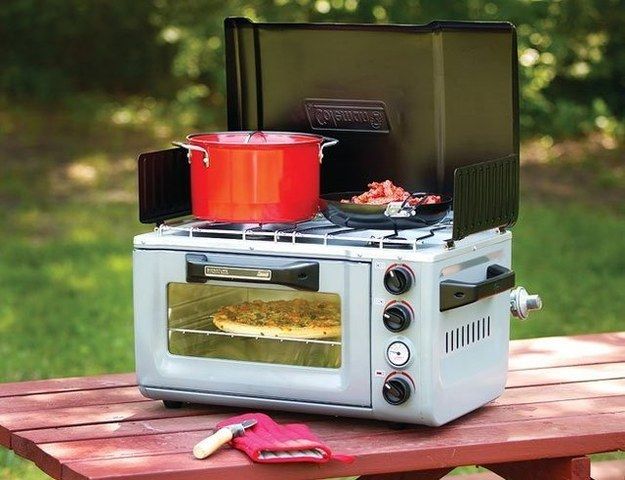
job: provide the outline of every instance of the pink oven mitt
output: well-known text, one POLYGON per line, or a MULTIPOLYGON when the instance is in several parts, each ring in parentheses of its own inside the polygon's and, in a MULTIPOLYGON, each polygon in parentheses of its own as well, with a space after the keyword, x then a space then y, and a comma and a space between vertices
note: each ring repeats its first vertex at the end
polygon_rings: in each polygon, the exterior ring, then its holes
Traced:
POLYGON ((333 454, 329 447, 322 443, 314 433, 305 424, 291 424, 281 425, 276 423, 267 415, 260 413, 250 413, 230 418, 217 424, 217 429, 233 424, 239 423, 249 419, 255 419, 257 424, 246 430, 243 436, 234 438, 230 443, 233 447, 246 453, 253 461, 263 463, 304 462, 324 463, 334 459, 348 463, 353 461, 355 457, 348 455, 339 455, 333 454))

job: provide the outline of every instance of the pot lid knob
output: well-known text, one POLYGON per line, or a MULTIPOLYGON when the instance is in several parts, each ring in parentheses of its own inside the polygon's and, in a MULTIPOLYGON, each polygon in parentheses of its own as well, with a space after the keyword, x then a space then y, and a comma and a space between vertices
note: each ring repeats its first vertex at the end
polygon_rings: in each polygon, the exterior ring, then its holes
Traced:
POLYGON ((258 131, 251 132, 249 133, 247 138, 245 141, 246 144, 253 143, 267 143, 267 138, 264 132, 257 130, 258 131))

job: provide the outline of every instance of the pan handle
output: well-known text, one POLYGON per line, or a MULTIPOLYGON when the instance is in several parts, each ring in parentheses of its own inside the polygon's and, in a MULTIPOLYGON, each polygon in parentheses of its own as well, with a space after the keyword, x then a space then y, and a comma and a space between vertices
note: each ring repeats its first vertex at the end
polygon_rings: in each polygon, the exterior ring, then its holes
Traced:
POLYGON ((191 159, 192 151, 197 151, 203 154, 203 162, 206 168, 210 166, 210 158, 208 150, 202 147, 181 142, 173 141, 172 145, 183 148, 187 150, 187 155, 188 163, 191 164, 191 159))
POLYGON ((326 137, 324 136, 320 145, 319 152, 319 162, 322 163, 323 157, 323 150, 324 148, 336 145, 339 141, 336 139, 330 137, 326 137))

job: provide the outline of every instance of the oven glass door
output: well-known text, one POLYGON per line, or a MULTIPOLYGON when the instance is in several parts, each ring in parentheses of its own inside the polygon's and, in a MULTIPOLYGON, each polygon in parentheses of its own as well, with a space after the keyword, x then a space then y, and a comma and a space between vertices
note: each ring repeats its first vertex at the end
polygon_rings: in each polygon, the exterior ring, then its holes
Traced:
MULTIPOLYGON (((136 297, 137 323, 150 323, 146 316, 161 317, 152 339, 145 342, 154 353, 148 371, 153 372, 153 387, 163 382, 172 387, 237 395, 324 402, 364 406, 370 405, 370 341, 369 337, 370 265, 365 262, 201 253, 161 251, 136 251, 135 256, 135 295, 142 281, 150 276, 157 283, 153 287, 162 294, 155 303, 162 303, 162 310, 156 311, 136 297), (140 272, 156 268, 152 275, 140 272), (157 332, 164 332, 161 340, 157 332)), ((137 359, 146 357, 145 352, 137 351, 137 359)), ((142 330, 137 327, 138 349, 142 330)))
POLYGON ((340 368, 342 336, 341 299, 339 294, 287 290, 255 286, 233 286, 171 282, 167 286, 169 350, 171 354, 230 360, 326 368, 340 368))

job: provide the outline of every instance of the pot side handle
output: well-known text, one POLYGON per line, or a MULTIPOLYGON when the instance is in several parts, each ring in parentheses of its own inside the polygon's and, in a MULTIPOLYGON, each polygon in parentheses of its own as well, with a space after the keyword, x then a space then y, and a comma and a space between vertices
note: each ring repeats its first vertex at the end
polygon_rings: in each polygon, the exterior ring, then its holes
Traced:
POLYGON ((208 150, 202 147, 181 142, 173 141, 172 145, 183 148, 187 150, 187 155, 188 163, 191 164, 191 159, 192 151, 197 151, 203 154, 203 162, 206 168, 210 166, 210 158, 208 150))
POLYGON ((338 139, 333 138, 324 136, 322 141, 320 145, 319 154, 319 162, 322 163, 323 157, 323 149, 338 144, 338 139))

